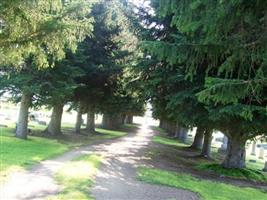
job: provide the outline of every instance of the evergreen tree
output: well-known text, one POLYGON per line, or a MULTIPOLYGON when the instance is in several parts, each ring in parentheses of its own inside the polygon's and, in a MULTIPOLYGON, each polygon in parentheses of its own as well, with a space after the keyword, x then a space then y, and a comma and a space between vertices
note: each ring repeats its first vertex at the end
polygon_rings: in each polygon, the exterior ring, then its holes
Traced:
POLYGON ((78 78, 77 81, 81 85, 75 92, 76 101, 80 104, 83 109, 82 113, 87 113, 88 124, 87 128, 88 132, 94 132, 94 121, 93 117, 96 112, 104 114, 104 122, 106 128, 116 128, 122 121, 122 115, 126 115, 126 110, 129 110, 129 104, 135 101, 128 95, 126 87, 124 87, 124 74, 128 66, 131 65, 135 48, 135 38, 130 33, 127 27, 127 19, 122 11, 122 4, 118 1, 103 2, 101 1, 94 5, 92 12, 95 20, 94 25, 93 38, 88 38, 83 42, 79 46, 80 55, 78 55, 83 64, 81 65, 84 75, 78 78))
POLYGON ((8 67, 2 67, 1 74, 3 77, 1 87, 2 90, 11 89, 14 94, 19 94, 21 98, 21 104, 17 126, 16 136, 22 138, 27 138, 27 132, 28 110, 31 104, 32 98, 40 88, 42 84, 41 80, 46 81, 41 77, 44 77, 43 71, 39 69, 49 66, 54 66, 56 61, 62 59, 65 55, 65 49, 75 50, 76 43, 87 35, 91 33, 91 18, 89 14, 90 11, 87 5, 82 8, 79 13, 75 11, 81 8, 80 1, 73 1, 69 2, 61 1, 41 1, 3 1, 0 5, 1 12, 0 17, 1 21, 0 44, 0 48, 1 56, 0 60, 1 66, 19 66, 19 69, 8 69, 8 67))
POLYGON ((228 153, 222 165, 227 168, 241 168, 245 167, 245 144, 247 140, 261 134, 266 134, 267 115, 266 108, 266 63, 264 57, 266 49, 266 2, 260 1, 253 3, 242 1, 194 1, 156 0, 151 2, 155 9, 156 15, 163 19, 170 19, 170 25, 178 31, 172 35, 172 40, 147 41, 144 45, 146 49, 160 60, 174 66, 182 64, 186 72, 186 78, 194 82, 194 77, 198 77, 199 69, 205 73, 205 79, 204 88, 196 93, 198 97, 199 103, 205 103, 205 107, 208 111, 209 120, 214 122, 215 128, 225 133, 229 137, 228 153))
POLYGON ((43 71, 42 74, 46 81, 41 83, 39 93, 35 94, 38 96, 38 103, 48 107, 52 107, 52 113, 50 121, 45 131, 47 133, 53 135, 61 135, 61 121, 63 112, 63 108, 65 104, 73 100, 74 96, 74 91, 79 85, 75 81, 76 78, 80 76, 82 72, 76 64, 71 61, 74 59, 73 54, 69 52, 64 60, 57 62, 56 63, 54 68, 48 68, 43 71))
POLYGON ((76 48, 76 42, 83 39, 85 35, 91 34, 91 27, 92 18, 88 15, 92 3, 82 0, 67 1, 57 0, 50 1, 42 0, 27 0, 23 1, 15 0, 2 0, 0 4, 0 64, 12 64, 18 66, 31 54, 35 54, 34 61, 39 68, 48 66, 55 61, 64 57, 65 53, 64 52, 65 48, 74 49, 76 48))

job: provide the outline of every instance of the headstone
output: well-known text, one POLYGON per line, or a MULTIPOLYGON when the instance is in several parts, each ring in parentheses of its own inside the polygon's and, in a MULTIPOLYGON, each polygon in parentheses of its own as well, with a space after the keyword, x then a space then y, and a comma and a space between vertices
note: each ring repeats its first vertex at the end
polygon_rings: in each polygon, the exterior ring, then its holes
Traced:
POLYGON ((264 159, 264 147, 262 145, 260 148, 259 157, 258 158, 260 159, 264 159))
POLYGON ((251 151, 251 155, 256 155, 256 141, 253 141, 251 151))
POLYGON ((225 152, 227 149, 228 140, 227 136, 224 135, 223 140, 221 146, 218 150, 218 152, 225 152))
POLYGON ((227 136, 224 135, 223 140, 223 142, 221 146, 221 149, 225 151, 226 150, 227 150, 228 139, 227 136))
POLYGON ((185 128, 180 128, 180 135, 179 139, 184 143, 186 143, 188 136, 188 130, 185 128))

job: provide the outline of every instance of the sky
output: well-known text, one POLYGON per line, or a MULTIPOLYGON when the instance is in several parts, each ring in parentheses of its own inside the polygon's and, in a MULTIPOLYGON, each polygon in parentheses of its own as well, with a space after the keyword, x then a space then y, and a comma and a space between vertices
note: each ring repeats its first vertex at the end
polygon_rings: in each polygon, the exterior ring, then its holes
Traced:
POLYGON ((146 8, 149 13, 152 14, 154 13, 152 9, 151 11, 150 0, 128 0, 137 6, 140 7, 146 8))
POLYGON ((149 5, 149 1, 147 0, 129 0, 136 5, 140 6, 143 5, 146 7, 149 5))

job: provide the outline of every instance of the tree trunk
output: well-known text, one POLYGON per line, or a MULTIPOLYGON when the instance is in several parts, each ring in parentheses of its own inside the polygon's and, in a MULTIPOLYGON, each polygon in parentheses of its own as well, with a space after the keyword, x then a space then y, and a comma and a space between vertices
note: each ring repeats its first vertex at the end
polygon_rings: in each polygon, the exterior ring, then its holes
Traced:
POLYGON ((228 138, 227 154, 222 164, 223 167, 226 168, 234 168, 241 169, 246 167, 245 159, 246 157, 246 153, 245 146, 246 140, 241 140, 239 136, 238 138, 238 135, 234 135, 234 136, 228 138))
POLYGON ((126 124, 132 124, 133 122, 133 116, 131 115, 127 115, 126 118, 126 124))
POLYGON ((23 139, 27 139, 28 127, 28 116, 29 108, 31 103, 31 99, 32 95, 30 93, 23 91, 22 94, 20 106, 19 115, 17 124, 16 129, 16 137, 23 139))
POLYGON ((106 129, 116 129, 120 127, 121 123, 121 119, 120 115, 116 114, 117 115, 104 114, 102 120, 102 127, 106 129))
POLYGON ((82 113, 80 105, 79 106, 77 112, 76 120, 75 129, 76 133, 80 133, 82 122, 82 113))
POLYGON ((162 123, 162 130, 163 128, 166 132, 167 128, 167 124, 166 120, 163 120, 162 123))
POLYGON ((127 122, 127 115, 123 114, 122 113, 121 120, 121 124, 126 124, 127 122))
POLYGON ((267 162, 266 160, 265 165, 263 169, 264 172, 267 172, 267 162))
POLYGON ((53 107, 51 118, 48 126, 46 130, 44 131, 47 132, 48 134, 55 135, 59 135, 63 134, 61 132, 61 125, 63 110, 64 104, 55 104, 53 107))
POLYGON ((173 136, 172 131, 172 123, 170 122, 168 122, 167 126, 168 136, 173 136))
POLYGON ((176 128, 176 124, 173 122, 168 122, 167 128, 168 136, 173 137, 175 136, 176 128))
POLYGON ((95 113, 93 109, 89 110, 87 113, 87 117, 86 130, 90 133, 94 133, 95 131, 95 113))
POLYGON ((180 138, 180 128, 177 122, 175 125, 175 132, 174 137, 176 138, 180 138))
POLYGON ((190 147, 190 148, 197 149, 201 149, 203 145, 204 132, 204 128, 202 127, 197 127, 196 134, 194 138, 194 140, 191 146, 190 147))
POLYGON ((212 135, 212 131, 210 130, 206 130, 204 136, 204 141, 201 153, 201 155, 207 158, 211 158, 211 149, 212 135))
POLYGON ((161 119, 159 122, 159 128, 163 128, 163 123, 161 119))

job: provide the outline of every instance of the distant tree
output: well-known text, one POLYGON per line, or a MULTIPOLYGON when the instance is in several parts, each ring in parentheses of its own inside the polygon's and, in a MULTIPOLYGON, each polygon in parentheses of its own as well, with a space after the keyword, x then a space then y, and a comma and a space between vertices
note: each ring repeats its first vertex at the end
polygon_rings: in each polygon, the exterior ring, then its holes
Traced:
MULTIPOLYGON (((87 113, 87 126, 86 128, 88 132, 94 132, 95 125, 94 122, 94 117, 95 113, 104 113, 104 124, 110 124, 113 128, 123 121, 122 119, 122 115, 126 115, 126 104, 133 100, 128 96, 127 90, 124 86, 124 70, 132 63, 134 58, 133 53, 136 47, 135 39, 128 29, 127 23, 123 23, 127 21, 127 20, 122 10, 122 4, 118 1, 111 1, 107 2, 101 1, 93 5, 92 12, 95 20, 94 25, 93 38, 87 38, 79 45, 80 57, 82 61, 81 69, 85 72, 81 77, 77 78, 77 81, 81 86, 76 89, 75 94, 75 99, 80 104, 83 109, 82 113, 87 113), (116 124, 111 125, 115 120, 116 124)), ((79 123, 77 123, 77 127, 79 127, 79 123)), ((78 121, 81 119, 77 117, 78 121)), ((104 126, 107 128, 110 126, 104 126)))

